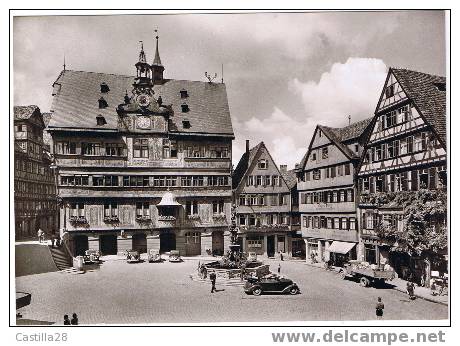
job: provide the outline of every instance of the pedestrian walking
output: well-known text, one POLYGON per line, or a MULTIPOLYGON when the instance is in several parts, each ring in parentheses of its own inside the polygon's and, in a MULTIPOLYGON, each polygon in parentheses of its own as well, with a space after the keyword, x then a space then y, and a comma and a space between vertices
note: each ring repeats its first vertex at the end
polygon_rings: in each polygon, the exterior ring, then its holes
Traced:
POLYGON ((284 261, 283 257, 283 253, 281 251, 279 252, 280 256, 280 260, 283 261, 284 261))
POLYGON ((278 274, 279 276, 281 270, 281 266, 279 263, 278 268, 278 274))
POLYGON ((64 316, 64 325, 71 325, 71 320, 70 322, 69 317, 66 313, 64 316))
POLYGON ((37 236, 38 236, 39 243, 42 243, 42 240, 44 240, 44 232, 39 228, 37 232, 37 236))
POLYGON ((54 234, 51 238, 51 247, 53 247, 54 249, 55 243, 55 239, 56 241, 54 234))
POLYGON ((376 313, 377 319, 383 319, 383 315, 384 305, 381 297, 378 297, 378 301, 376 305, 376 313))
POLYGON ((413 282, 407 282, 406 291, 409 296, 410 299, 413 300, 416 298, 414 294, 415 288, 415 286, 413 282))
POLYGON ((73 313, 71 321, 71 325, 78 325, 78 317, 76 313, 73 313))
POLYGON ((214 271, 210 273, 209 277, 211 281, 212 286, 211 291, 211 293, 214 293, 214 291, 217 291, 215 286, 216 280, 216 275, 214 271))

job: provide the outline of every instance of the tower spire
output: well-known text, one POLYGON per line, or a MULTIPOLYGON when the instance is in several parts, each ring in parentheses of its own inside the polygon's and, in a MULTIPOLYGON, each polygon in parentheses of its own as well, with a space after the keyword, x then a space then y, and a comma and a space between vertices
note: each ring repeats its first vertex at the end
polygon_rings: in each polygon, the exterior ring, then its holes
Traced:
POLYGON ((159 53, 158 42, 159 37, 158 35, 158 31, 159 30, 155 29, 156 47, 155 56, 152 64, 151 67, 153 74, 153 83, 156 84, 163 84, 163 73, 165 68, 162 64, 159 53))
POLYGON ((162 66, 162 65, 159 53, 158 42, 159 37, 158 34, 158 30, 156 29, 154 30, 156 35, 155 37, 156 39, 156 49, 154 58, 152 66, 162 66))
POLYGON ((141 44, 141 49, 139 55, 139 62, 144 63, 146 63, 146 57, 143 46, 143 41, 139 41, 141 44))

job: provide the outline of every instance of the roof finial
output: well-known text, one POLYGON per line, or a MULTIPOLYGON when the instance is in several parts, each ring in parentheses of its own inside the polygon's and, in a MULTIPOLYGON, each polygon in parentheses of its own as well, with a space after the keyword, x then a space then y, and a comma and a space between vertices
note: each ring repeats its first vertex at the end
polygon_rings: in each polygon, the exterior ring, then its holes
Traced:
POLYGON ((159 53, 158 42, 159 38, 158 34, 158 30, 156 29, 153 31, 155 32, 156 44, 156 48, 154 60, 152 65, 157 66, 162 66, 162 65, 159 53))
POLYGON ((223 85, 224 82, 224 66, 222 62, 222 78, 221 81, 223 85))
POLYGON ((349 125, 351 124, 351 115, 348 115, 349 125))
POLYGON ((66 70, 66 66, 65 57, 65 53, 64 55, 64 59, 63 68, 65 72, 66 70))

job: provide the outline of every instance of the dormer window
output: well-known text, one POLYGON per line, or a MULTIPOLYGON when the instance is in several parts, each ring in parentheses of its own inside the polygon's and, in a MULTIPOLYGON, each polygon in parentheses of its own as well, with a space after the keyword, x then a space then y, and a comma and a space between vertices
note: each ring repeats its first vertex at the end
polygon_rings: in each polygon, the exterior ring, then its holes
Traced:
POLYGON ((444 91, 445 93, 446 89, 446 83, 434 83, 434 84, 438 90, 439 91, 444 91))
POLYGON ((183 89, 181 91, 180 89, 180 94, 182 99, 187 98, 189 96, 187 90, 183 89))
POLYGON ((102 115, 98 115, 96 118, 97 124, 97 126, 102 126, 106 124, 107 123, 105 119, 102 115))
POLYGON ((183 113, 187 113, 189 110, 189 106, 186 104, 182 104, 181 107, 183 113))
POLYGON ((191 126, 190 122, 187 120, 183 120, 182 123, 184 129, 189 129, 191 126))
POLYGON ((258 168, 261 169, 267 169, 268 164, 267 160, 263 159, 260 159, 258 162, 258 168))
POLYGON ((98 100, 99 106, 100 109, 107 108, 108 106, 108 104, 106 100, 102 97, 98 100))
POLYGON ((108 85, 104 82, 102 82, 100 86, 101 93, 108 93, 110 90, 108 85))

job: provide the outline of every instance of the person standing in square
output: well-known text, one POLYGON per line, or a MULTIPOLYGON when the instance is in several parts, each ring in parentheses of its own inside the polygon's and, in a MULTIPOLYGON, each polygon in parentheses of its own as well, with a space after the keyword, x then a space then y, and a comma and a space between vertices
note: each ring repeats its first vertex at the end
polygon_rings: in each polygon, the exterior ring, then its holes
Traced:
POLYGON ((383 315, 384 305, 381 297, 378 297, 378 301, 376 305, 376 313, 377 319, 383 319, 383 315))

